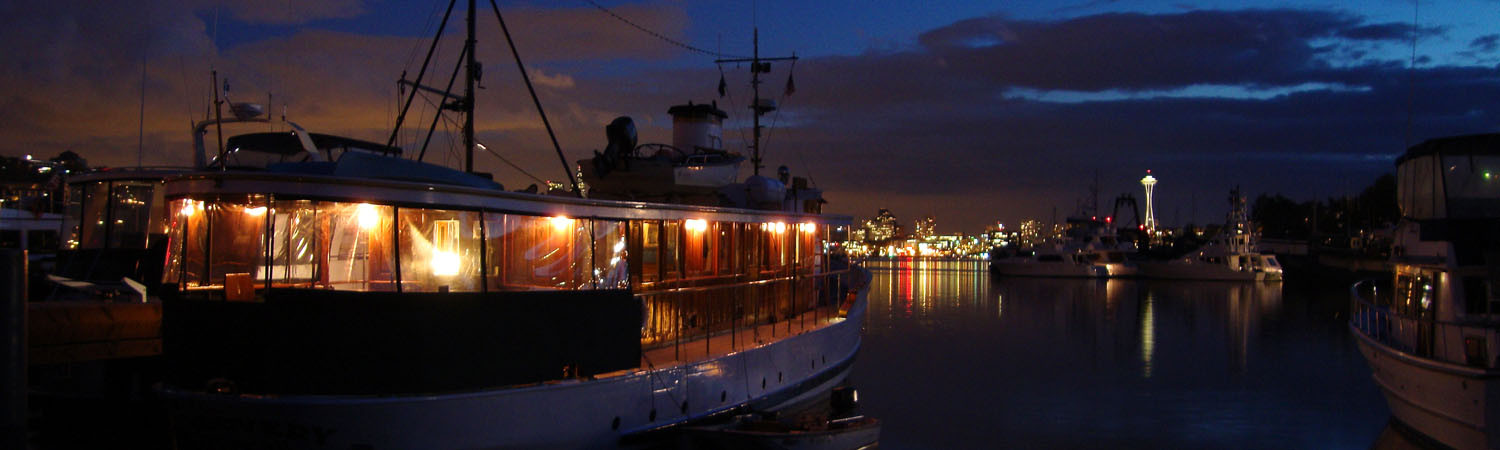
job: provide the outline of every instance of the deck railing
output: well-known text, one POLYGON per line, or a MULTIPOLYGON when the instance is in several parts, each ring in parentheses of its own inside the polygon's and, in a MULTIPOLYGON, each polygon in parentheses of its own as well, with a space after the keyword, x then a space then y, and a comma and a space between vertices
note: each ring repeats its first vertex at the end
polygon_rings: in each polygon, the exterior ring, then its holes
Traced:
POLYGON ((1500 343, 1500 324, 1484 323, 1464 323, 1438 320, 1397 313, 1390 308, 1392 302, 1375 285, 1372 280, 1364 280, 1351 286, 1350 326, 1363 335, 1381 345, 1413 356, 1442 363, 1484 369, 1500 368, 1500 350, 1495 343, 1500 343))
POLYGON ((803 274, 735 283, 656 290, 637 294, 645 307, 641 342, 644 351, 672 347, 674 360, 687 360, 740 349, 768 339, 775 339, 816 327, 836 317, 848 283, 840 280, 850 271, 846 269, 812 274, 803 274))

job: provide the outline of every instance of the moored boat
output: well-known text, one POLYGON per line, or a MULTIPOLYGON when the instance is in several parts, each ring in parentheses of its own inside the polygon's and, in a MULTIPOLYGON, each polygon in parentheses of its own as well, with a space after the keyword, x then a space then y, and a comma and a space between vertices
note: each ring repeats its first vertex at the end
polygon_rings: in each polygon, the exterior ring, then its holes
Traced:
POLYGON ((1500 347, 1490 344, 1500 338, 1500 289, 1496 279, 1500 262, 1494 249, 1500 245, 1495 233, 1500 227, 1500 192, 1491 181, 1493 171, 1500 170, 1500 133, 1432 139, 1412 147, 1397 160, 1398 198, 1401 212, 1392 259, 1392 286, 1377 286, 1372 282, 1361 282, 1353 287, 1349 326, 1396 420, 1444 445, 1459 448, 1500 448, 1500 355, 1500 347))
POLYGON ((1170 279, 1236 281, 1282 281, 1283 269, 1274 255, 1263 253, 1257 250, 1256 232, 1249 222, 1245 199, 1236 188, 1230 195, 1231 211, 1225 225, 1209 243, 1183 256, 1169 260, 1143 261, 1139 263, 1140 273, 1144 278, 1170 279))
POLYGON ((1106 222, 1088 218, 1068 218, 1064 237, 1048 245, 1016 250, 998 248, 989 252, 991 273, 1002 276, 1097 278, 1116 278, 1131 277, 1137 274, 1136 264, 1127 257, 1135 251, 1134 243, 1120 240, 1109 229, 1106 222))
MULTIPOLYGON (((807 212, 791 196, 769 208, 652 203, 506 191, 486 176, 401 157, 397 149, 348 139, 341 155, 323 151, 313 134, 300 130, 254 138, 255 145, 229 145, 230 151, 280 155, 275 163, 254 170, 230 165, 170 178, 164 183, 170 218, 163 297, 163 344, 169 378, 160 389, 169 411, 175 443, 182 448, 594 448, 643 439, 664 430, 743 411, 773 411, 827 393, 847 377, 860 346, 868 277, 836 253, 851 218, 807 212)), ((454 107, 472 114, 472 89, 454 107)))

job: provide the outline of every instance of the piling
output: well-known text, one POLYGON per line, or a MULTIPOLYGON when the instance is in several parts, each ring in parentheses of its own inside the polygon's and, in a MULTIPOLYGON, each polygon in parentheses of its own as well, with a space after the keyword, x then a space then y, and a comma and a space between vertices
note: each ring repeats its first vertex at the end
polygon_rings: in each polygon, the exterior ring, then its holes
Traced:
POLYGON ((26 448, 28 410, 27 399, 27 335, 26 304, 27 282, 26 251, 14 249, 0 249, 0 309, 0 332, 3 336, 3 344, 0 349, 4 357, 4 370, 0 372, 0 382, 3 386, 3 412, 0 417, 4 430, 0 448, 17 449, 26 448))

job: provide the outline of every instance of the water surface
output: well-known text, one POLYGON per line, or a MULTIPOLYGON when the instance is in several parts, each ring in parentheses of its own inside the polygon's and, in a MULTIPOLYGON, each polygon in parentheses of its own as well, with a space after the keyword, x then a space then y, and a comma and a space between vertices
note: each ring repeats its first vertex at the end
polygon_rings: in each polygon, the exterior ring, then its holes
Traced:
POLYGON ((991 278, 981 263, 899 261, 867 264, 875 272, 865 339, 852 381, 860 389, 863 412, 883 419, 881 447, 893 448, 1369 448, 1387 425, 1389 412, 1345 326, 1349 294, 1343 285, 1206 282, 1013 278, 991 278))

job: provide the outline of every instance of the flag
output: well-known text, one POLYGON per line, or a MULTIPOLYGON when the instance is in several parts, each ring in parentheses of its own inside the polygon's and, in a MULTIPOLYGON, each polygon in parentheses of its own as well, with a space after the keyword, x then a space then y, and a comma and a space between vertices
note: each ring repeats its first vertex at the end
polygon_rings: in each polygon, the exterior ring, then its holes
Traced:
POLYGON ((721 72, 721 79, 718 86, 718 92, 721 98, 725 96, 727 88, 727 84, 724 77, 721 72))
POLYGON ((795 91, 795 87, 794 80, 791 74, 789 72, 787 83, 785 89, 785 96, 791 96, 795 91))

